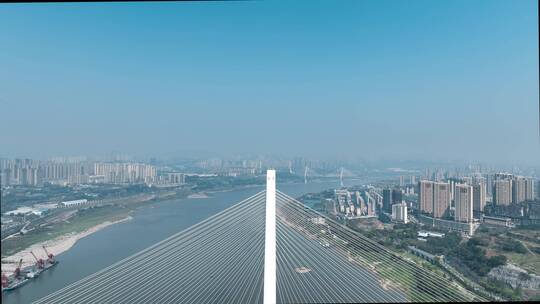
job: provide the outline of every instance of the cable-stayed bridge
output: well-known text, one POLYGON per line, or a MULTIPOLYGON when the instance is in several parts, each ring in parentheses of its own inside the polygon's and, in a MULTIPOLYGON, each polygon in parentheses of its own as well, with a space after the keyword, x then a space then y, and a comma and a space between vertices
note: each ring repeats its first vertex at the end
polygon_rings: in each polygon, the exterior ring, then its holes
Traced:
POLYGON ((265 291, 265 258, 269 253, 265 252, 266 220, 269 193, 275 203, 275 263, 276 273, 266 281, 275 280, 275 302, 284 303, 416 302, 467 302, 484 300, 437 273, 429 271, 411 261, 402 258, 385 247, 318 213, 280 191, 275 191, 275 187, 262 191, 195 225, 39 300, 34 303, 258 303, 269 302, 265 291))

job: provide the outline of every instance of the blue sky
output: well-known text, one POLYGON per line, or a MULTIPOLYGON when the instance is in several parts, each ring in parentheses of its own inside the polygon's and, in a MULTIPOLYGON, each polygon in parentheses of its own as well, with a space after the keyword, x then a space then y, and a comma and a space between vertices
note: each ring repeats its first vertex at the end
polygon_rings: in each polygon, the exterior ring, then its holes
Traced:
POLYGON ((513 0, 503 1, 259 1, 180 3, 13 4, 0 6, 0 92, 1 114, 0 156, 47 157, 57 155, 91 155, 119 151, 142 156, 234 155, 240 153, 273 153, 314 157, 347 157, 373 159, 448 159, 516 163, 539 163, 538 122, 538 42, 536 1, 513 0))

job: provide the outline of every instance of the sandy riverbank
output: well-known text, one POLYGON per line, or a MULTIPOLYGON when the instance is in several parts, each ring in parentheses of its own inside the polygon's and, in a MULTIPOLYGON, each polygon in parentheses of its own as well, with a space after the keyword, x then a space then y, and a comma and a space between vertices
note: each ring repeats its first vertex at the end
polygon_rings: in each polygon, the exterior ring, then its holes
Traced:
POLYGON ((27 248, 19 252, 7 257, 2 260, 1 268, 2 272, 10 273, 14 271, 17 263, 4 263, 4 261, 17 262, 22 258, 23 260, 23 267, 33 265, 35 260, 29 251, 31 251, 39 258, 47 259, 47 257, 42 247, 45 246, 49 252, 54 254, 56 256, 70 249, 79 240, 111 225, 127 221, 132 219, 131 215, 116 221, 107 221, 99 224, 79 233, 71 233, 57 237, 57 238, 34 244, 27 248))
POLYGON ((188 195, 188 197, 186 198, 190 199, 194 199, 209 198, 209 197, 206 193, 202 192, 197 192, 199 193, 195 193, 188 195))

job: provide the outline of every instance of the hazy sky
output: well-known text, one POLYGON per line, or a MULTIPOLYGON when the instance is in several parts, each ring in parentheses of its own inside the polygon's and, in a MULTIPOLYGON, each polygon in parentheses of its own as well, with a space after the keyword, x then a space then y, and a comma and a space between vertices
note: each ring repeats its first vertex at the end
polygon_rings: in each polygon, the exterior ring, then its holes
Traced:
POLYGON ((143 156, 233 155, 239 153, 273 153, 314 157, 341 157, 415 159, 462 159, 483 161, 540 163, 538 120, 538 41, 536 0, 446 1, 274 1, 178 3, 21 4, 0 6, 0 156, 21 156, 42 158, 60 155, 92 155, 118 151, 143 156))

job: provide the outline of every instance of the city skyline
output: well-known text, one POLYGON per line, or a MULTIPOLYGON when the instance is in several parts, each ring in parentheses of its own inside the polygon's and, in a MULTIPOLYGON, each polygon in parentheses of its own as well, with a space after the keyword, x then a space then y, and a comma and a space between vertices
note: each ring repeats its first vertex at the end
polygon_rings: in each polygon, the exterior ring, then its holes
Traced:
POLYGON ((285 5, 274 2, 247 2, 213 3, 153 3, 122 5, 118 3, 19 5, 3 6, 0 10, 0 33, 5 43, 0 53, 0 102, 7 111, 2 120, 2 157, 45 158, 56 155, 95 155, 107 151, 126 151, 140 157, 158 157, 284 153, 312 158, 327 158, 455 160, 539 165, 540 151, 538 140, 538 53, 536 1, 521 1, 383 2, 342 2, 339 6, 326 2, 301 2, 285 5))
POLYGON ((0 6, 0 198, 2 303, 306 303, 499 302, 540 301, 540 128, 538 0, 384 0, 224 1, 145 1, 9 3, 0 6))

